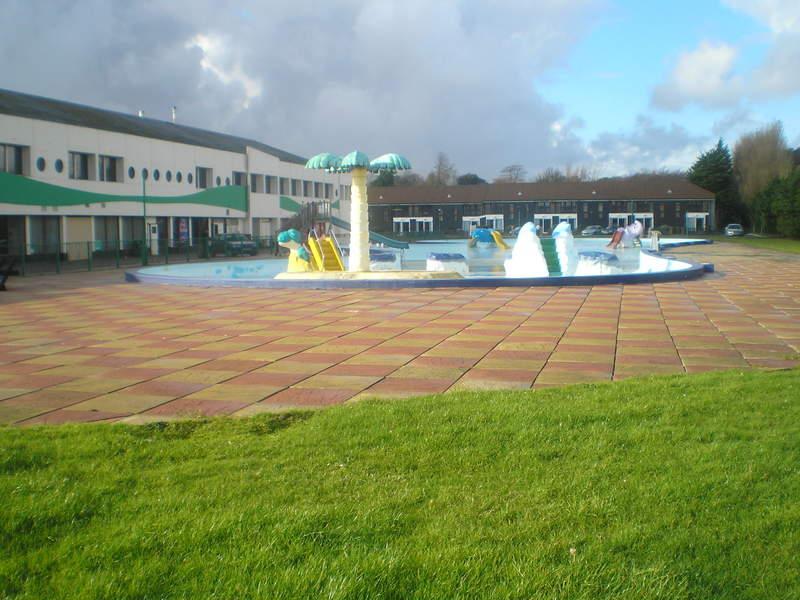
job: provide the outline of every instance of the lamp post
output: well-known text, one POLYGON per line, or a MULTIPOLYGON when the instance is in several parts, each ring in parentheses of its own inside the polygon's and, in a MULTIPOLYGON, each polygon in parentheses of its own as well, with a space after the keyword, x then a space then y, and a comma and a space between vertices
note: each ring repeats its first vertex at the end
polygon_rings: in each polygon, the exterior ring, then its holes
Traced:
POLYGON ((143 233, 144 237, 142 245, 142 263, 146 265, 148 261, 149 249, 149 239, 147 222, 146 203, 146 181, 148 177, 148 170, 144 167, 141 172, 142 186, 143 225, 143 233))

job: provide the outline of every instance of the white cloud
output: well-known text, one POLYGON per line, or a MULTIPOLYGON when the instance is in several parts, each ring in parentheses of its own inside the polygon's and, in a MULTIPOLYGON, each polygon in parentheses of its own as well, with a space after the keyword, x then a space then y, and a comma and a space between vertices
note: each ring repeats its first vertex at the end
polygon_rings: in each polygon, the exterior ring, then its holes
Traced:
POLYGON ((249 107, 252 100, 260 96, 262 92, 262 87, 259 81, 247 75, 239 62, 231 59, 228 52, 228 45, 221 37, 214 35, 196 34, 185 44, 186 48, 198 48, 203 53, 199 64, 203 69, 211 73, 225 85, 236 84, 240 85, 244 91, 244 97, 241 102, 241 108, 245 109, 249 107))
POLYGON ((735 10, 745 13, 766 25, 775 33, 800 33, 800 3, 796 0, 723 0, 724 4, 735 10))
POLYGON ((703 40, 695 50, 682 53, 667 81, 653 89, 652 102, 656 107, 673 110, 681 108, 685 105, 693 102, 716 107, 736 104, 744 89, 744 81, 734 73, 734 65, 738 53, 735 47, 725 44, 716 44, 703 40))
POLYGON ((639 114, 631 131, 620 133, 607 132, 599 135, 590 144, 588 150, 596 173, 601 176, 621 175, 642 170, 685 170, 693 163, 699 153, 713 142, 709 137, 692 135, 684 128, 674 123, 667 127, 658 125, 648 117, 639 114))
POLYGON ((800 0, 722 0, 730 8, 748 15, 764 25, 770 30, 766 55, 762 62, 746 72, 740 73, 736 71, 739 48, 728 44, 704 41, 695 49, 679 56, 673 69, 664 82, 654 88, 651 97, 652 106, 667 110, 678 110, 691 103, 709 108, 734 107, 744 100, 761 100, 792 96, 800 92, 800 0))

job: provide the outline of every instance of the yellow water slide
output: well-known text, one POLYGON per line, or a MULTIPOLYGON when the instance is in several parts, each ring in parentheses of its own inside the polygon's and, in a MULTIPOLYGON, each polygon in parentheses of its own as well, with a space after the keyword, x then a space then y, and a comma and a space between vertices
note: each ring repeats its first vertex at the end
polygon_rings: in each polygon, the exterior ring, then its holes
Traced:
POLYGON ((330 236, 324 236, 320 238, 309 236, 307 241, 312 256, 312 260, 315 270, 320 271, 344 271, 343 259, 339 250, 333 240, 330 236))
POLYGON ((506 250, 510 248, 505 242, 500 232, 496 230, 492 230, 491 234, 496 244, 500 248, 506 250))

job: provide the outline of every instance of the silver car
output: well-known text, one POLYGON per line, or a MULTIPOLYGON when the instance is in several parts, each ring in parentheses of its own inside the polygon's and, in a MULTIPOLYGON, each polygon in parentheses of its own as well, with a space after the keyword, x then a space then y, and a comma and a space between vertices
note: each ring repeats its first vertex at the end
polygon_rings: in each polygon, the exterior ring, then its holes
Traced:
POLYGON ((726 237, 743 236, 745 232, 741 224, 730 224, 725 227, 724 233, 725 232, 726 237))

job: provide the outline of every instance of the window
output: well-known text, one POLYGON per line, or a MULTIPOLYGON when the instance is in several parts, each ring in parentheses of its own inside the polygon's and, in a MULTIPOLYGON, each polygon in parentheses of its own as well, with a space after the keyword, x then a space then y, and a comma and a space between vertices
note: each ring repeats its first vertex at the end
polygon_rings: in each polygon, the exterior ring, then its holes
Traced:
POLYGON ((324 183, 324 198, 329 199, 331 199, 331 197, 333 185, 331 184, 326 183, 325 185, 324 183))
POLYGON ((193 176, 191 172, 187 173, 187 182, 188 184, 192 184, 193 182, 193 176))
POLYGON ((37 169, 39 172, 43 172, 45 170, 46 166, 46 161, 43 157, 39 157, 36 162, 37 169))
POLYGON ((165 175, 167 182, 171 182, 172 178, 172 172, 169 170, 168 170, 165 175))
POLYGON ((300 193, 300 180, 295 179, 291 179, 291 195, 296 196, 300 193))
POLYGON ((267 175, 265 175, 265 193, 269 194, 274 193, 272 178, 271 176, 267 175))
POLYGON ((57 173, 61 173, 63 172, 64 164, 62 160, 61 159, 57 159, 54 164, 55 165, 55 169, 57 173))
MULTIPOLYGON (((196 187, 202 189, 208 188, 211 183, 212 179, 211 169, 202 167, 196 167, 196 187)), ((188 181, 191 183, 191 180, 188 181)))
POLYGON ((23 146, 7 145, 0 144, 0 172, 4 172, 22 175, 24 172, 23 166, 24 150, 23 146))
POLYGON ((282 194, 288 194, 289 192, 289 180, 285 178, 280 178, 280 188, 279 193, 282 194))
POLYGON ((233 174, 233 185, 238 186, 245 186, 246 173, 242 172, 234 171, 233 174))
POLYGON ((312 182, 308 181, 303 181, 302 184, 303 192, 303 196, 307 197, 311 197, 312 195, 312 182))
POLYGON ((155 181, 159 181, 160 179, 160 173, 159 169, 155 169, 153 173, 153 177, 155 181))
POLYGON ((147 180, 149 176, 149 172, 147 168, 143 168, 141 171, 141 175, 143 179, 143 180, 147 180))
POLYGON ((321 198, 322 196, 322 184, 319 182, 315 182, 314 185, 314 197, 317 198, 321 198))
POLYGON ((112 216, 94 216, 94 238, 96 242, 100 242, 96 246, 98 250, 107 250, 115 248, 119 237, 119 226, 118 217, 112 216))
POLYGON ((231 181, 230 177, 226 177, 225 184, 226 186, 230 186, 231 185, 231 181))
POLYGON ((90 171, 89 169, 90 155, 85 153, 73 152, 69 152, 69 178, 77 180, 88 180, 90 171))
POLYGON ((128 175, 129 179, 134 179, 136 174, 135 168, 131 166, 128 170, 128 175))
POLYGON ((122 171, 122 158, 100 155, 98 158, 98 170, 99 180, 107 182, 116 182, 119 180, 118 173, 122 171))
POLYGON ((60 217, 56 216, 29 216, 29 235, 28 239, 29 251, 34 254, 53 254, 59 251, 60 235, 60 217))
POLYGON ((220 176, 217 176, 216 179, 216 185, 218 188, 221 184, 221 180, 220 176))
POLYGON ((253 193, 263 193, 263 190, 259 184, 263 184, 263 177, 258 174, 250 174, 250 191, 253 193))
POLYGON ((179 183, 183 182, 182 181, 182 172, 180 171, 179 170, 176 174, 176 181, 179 183))

